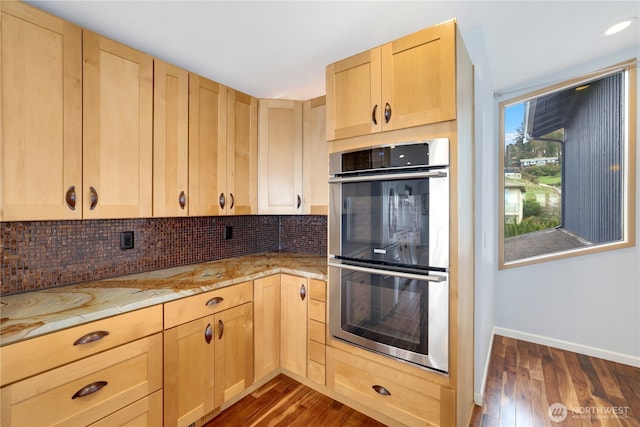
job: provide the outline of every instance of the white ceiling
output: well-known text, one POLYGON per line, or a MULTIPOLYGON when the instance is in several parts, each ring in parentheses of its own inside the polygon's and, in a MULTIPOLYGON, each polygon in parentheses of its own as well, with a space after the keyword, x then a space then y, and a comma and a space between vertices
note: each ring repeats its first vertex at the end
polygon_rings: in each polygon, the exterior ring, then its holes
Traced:
POLYGON ((26 1, 31 4, 92 30, 174 64, 254 96, 270 98, 308 99, 325 93, 325 65, 451 18, 456 18, 473 62, 487 60, 494 88, 498 91, 640 45, 640 26, 637 19, 629 30, 606 38, 603 31, 623 18, 640 16, 640 1, 328 1, 26 1))

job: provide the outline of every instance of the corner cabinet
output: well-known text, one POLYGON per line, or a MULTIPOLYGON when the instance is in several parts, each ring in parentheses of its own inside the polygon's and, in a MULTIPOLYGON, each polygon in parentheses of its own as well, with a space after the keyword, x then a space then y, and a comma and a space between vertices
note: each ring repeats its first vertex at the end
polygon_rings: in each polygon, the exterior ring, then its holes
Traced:
POLYGON ((381 46, 329 65, 326 70, 327 106, 327 140, 346 138, 452 120, 456 118, 456 79, 455 70, 456 26, 453 20, 426 29, 381 46))
POLYGON ((303 125, 303 214, 328 215, 328 184, 329 166, 326 136, 326 96, 311 99, 303 102, 303 111, 302 115, 303 125))
POLYGON ((84 187, 83 218, 110 218, 149 217, 152 213, 152 134, 153 112, 153 58, 143 53, 84 29, 83 34, 83 178, 84 187))
POLYGON ((258 105, 258 115, 259 119, 258 128, 258 175, 260 179, 258 185, 258 214, 302 214, 302 101, 270 99, 260 99, 258 105))
POLYGON ((253 383, 253 282, 246 282, 227 287, 164 304, 165 323, 164 340, 164 426, 185 426, 211 418, 217 414, 221 405, 243 391, 253 383))
POLYGON ((82 179, 82 28, 19 2, 1 1, 0 6, 1 77, 0 86, 1 101, 0 194, 0 221, 53 219, 81 219, 84 193, 82 179))

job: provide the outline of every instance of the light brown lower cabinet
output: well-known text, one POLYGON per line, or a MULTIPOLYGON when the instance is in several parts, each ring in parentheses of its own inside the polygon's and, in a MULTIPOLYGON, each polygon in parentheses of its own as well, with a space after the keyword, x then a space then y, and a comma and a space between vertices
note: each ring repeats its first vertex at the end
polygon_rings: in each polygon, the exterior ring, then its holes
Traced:
POLYGON ((116 426, 125 427, 133 427, 146 426, 153 427, 162 425, 162 410, 163 398, 162 389, 152 394, 131 404, 124 408, 90 425, 90 427, 112 427, 116 426))
POLYGON ((395 369, 389 365, 383 364, 331 347, 327 347, 327 385, 330 390, 353 401, 396 421, 398 425, 408 426, 453 425, 453 420, 447 419, 453 411, 455 391, 414 375, 395 369))
MULTIPOLYGON (((243 391, 253 383, 253 302, 249 301, 243 304, 194 320, 164 331, 164 426, 185 426, 211 418, 222 404, 243 391)), ((173 308, 166 303, 165 313, 173 308)))
POLYGON ((67 426, 88 425, 100 420, 157 391, 162 389, 162 334, 157 334, 131 342, 3 387, 1 391, 2 411, 0 425, 5 426, 41 426, 46 425, 67 426))
POLYGON ((281 296, 281 274, 276 274, 254 280, 254 360, 255 366, 254 375, 256 382, 277 370, 280 366, 280 344, 281 328, 280 324, 281 296))

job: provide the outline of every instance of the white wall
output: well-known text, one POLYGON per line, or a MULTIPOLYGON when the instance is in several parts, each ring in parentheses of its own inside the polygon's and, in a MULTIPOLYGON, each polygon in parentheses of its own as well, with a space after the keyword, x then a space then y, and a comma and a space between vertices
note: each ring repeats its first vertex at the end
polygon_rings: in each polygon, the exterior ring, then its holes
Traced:
MULTIPOLYGON (((497 231, 499 118, 498 103, 531 90, 514 90, 494 98, 486 58, 475 41, 469 47, 476 68, 476 178, 476 224, 477 230, 476 259, 475 391, 477 404, 482 392, 493 330, 497 333, 635 365, 640 367, 640 216, 640 155, 636 155, 636 247, 628 248, 503 270, 498 270, 498 240, 497 231)), ((636 48, 536 81, 523 83, 520 88, 550 85, 559 81, 601 69, 632 58, 640 58, 640 48, 636 48)), ((636 134, 636 152, 640 151, 640 137, 636 134)), ((636 122, 640 124, 639 113, 636 122)))

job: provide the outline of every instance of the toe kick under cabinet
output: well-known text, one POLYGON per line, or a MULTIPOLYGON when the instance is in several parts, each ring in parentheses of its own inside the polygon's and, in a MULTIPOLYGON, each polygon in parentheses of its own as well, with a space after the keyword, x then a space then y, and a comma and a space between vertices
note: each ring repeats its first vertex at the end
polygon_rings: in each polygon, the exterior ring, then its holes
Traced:
POLYGON ((136 425, 158 426, 162 424, 162 306, 156 306, 93 322, 2 347, 0 352, 2 369, 1 410, 1 426, 36 426, 53 425, 58 426, 99 425, 123 425, 135 419, 136 425))

